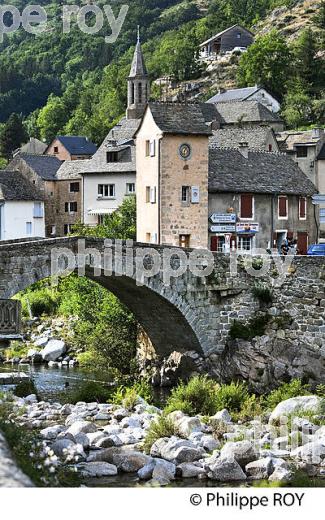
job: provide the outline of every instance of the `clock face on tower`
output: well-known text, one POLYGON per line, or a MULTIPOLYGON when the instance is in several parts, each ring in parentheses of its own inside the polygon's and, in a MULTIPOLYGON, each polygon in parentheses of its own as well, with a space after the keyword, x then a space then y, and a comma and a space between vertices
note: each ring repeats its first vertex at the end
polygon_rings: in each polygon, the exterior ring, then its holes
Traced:
POLYGON ((191 157, 191 152, 192 154, 191 147, 189 144, 182 144, 179 148, 179 154, 182 160, 189 160, 191 157))

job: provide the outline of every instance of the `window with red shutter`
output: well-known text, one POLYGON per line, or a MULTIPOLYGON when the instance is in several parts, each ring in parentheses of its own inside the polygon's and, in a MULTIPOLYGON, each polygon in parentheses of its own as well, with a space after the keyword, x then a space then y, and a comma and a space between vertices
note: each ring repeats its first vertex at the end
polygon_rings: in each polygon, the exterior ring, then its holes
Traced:
POLYGON ((288 198, 285 196, 280 196, 278 200, 278 212, 279 218, 285 219, 288 218, 288 198))
POLYGON ((253 196, 250 194, 242 194, 241 197, 240 214, 240 218, 245 219, 252 219, 253 217, 253 196))
POLYGON ((306 218, 306 198, 302 197, 299 200, 299 217, 301 220, 305 220, 306 218))

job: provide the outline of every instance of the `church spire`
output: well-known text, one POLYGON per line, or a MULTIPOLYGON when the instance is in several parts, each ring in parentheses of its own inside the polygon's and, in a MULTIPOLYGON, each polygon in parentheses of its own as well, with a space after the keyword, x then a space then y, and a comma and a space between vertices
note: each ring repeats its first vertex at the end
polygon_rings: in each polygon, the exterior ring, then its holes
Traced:
POLYGON ((140 36, 140 26, 138 26, 137 33, 137 42, 134 54, 129 77, 128 80, 128 100, 127 119, 137 119, 141 118, 144 111, 150 95, 150 85, 148 73, 146 67, 141 45, 140 36))

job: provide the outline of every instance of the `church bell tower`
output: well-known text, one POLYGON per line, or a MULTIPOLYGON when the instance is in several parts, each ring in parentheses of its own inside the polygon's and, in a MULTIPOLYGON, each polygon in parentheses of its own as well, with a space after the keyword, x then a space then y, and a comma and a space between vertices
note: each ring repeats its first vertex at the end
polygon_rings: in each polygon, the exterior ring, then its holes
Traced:
POLYGON ((150 96, 150 82, 143 55, 140 40, 140 32, 138 26, 138 37, 130 73, 128 80, 128 98, 127 119, 140 119, 143 114, 150 96))

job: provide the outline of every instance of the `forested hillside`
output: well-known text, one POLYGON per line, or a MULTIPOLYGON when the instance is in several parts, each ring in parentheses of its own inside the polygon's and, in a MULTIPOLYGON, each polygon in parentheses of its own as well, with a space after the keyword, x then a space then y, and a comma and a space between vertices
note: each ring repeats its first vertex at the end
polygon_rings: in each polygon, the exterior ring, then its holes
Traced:
MULTIPOLYGON (((86 35, 74 23, 69 34, 62 33, 62 5, 70 2, 59 0, 11 0, 10 4, 22 9, 27 5, 37 3, 47 8, 48 26, 46 32, 36 36, 27 33, 22 29, 4 37, 4 41, 0 45, 0 123, 5 123, 13 112, 21 115, 29 135, 49 140, 58 132, 84 134, 99 144, 113 123, 124 112, 126 101, 126 81, 136 39, 136 26, 140 25, 144 51, 152 80, 169 73, 181 81, 202 77, 204 71, 197 61, 198 44, 211 35, 235 23, 240 23, 264 35, 242 59, 236 74, 236 84, 241 85, 262 82, 285 102, 289 123, 293 125, 319 122, 324 114, 321 69, 321 51, 324 46, 325 16, 324 2, 314 0, 312 8, 306 14, 303 0, 136 0, 130 2, 127 16, 118 39, 114 44, 105 43, 104 37, 111 33, 107 23, 98 34, 86 35), (311 23, 311 31, 303 32, 306 23, 299 29, 300 39, 290 42, 292 34, 285 34, 285 20, 278 33, 270 33, 272 22, 267 25, 272 9, 279 7, 283 19, 283 11, 289 13, 300 4, 311 23), (299 117, 291 112, 299 104, 299 117), (319 6, 317 16, 315 6, 319 6)), ((125 0, 116 0, 111 4, 116 15, 125 0)), ((96 0, 96 4, 101 7, 108 4, 107 0, 96 0)), ((80 0, 74 0, 73 4, 84 5, 80 0)))

